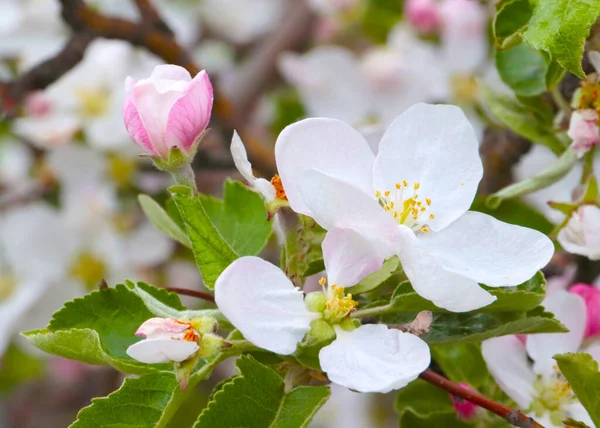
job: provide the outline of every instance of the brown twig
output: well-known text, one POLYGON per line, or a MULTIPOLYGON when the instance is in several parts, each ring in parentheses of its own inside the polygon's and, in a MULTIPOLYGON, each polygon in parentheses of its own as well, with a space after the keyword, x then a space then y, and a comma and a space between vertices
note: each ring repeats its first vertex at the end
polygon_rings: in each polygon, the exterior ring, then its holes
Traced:
POLYGON ((1 92, 3 110, 9 115, 14 114, 17 106, 21 104, 29 93, 38 90, 42 90, 49 86, 74 67, 83 59, 86 49, 94 37, 90 32, 84 31, 78 31, 73 33, 65 45, 55 56, 40 63, 8 84, 6 84, 1 92))
POLYGON ((215 302, 214 296, 210 295, 210 294, 190 289, 179 288, 175 287, 167 287, 166 290, 172 292, 182 295, 185 295, 202 299, 211 302, 215 302))
POLYGON ((500 403, 494 401, 474 391, 465 388, 428 369, 420 375, 420 378, 438 387, 447 391, 453 395, 462 398, 487 410, 503 418, 514 426, 521 428, 545 428, 530 417, 528 417, 518 410, 506 406, 500 403))

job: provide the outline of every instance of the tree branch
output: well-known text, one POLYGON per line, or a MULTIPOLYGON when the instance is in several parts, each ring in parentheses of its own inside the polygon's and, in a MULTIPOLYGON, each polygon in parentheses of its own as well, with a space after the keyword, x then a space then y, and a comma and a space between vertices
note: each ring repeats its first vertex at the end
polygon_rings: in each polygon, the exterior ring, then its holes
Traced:
POLYGON ((179 288, 175 287, 167 287, 166 290, 172 292, 182 295, 185 295, 202 299, 211 302, 215 302, 214 296, 210 295, 210 294, 190 289, 179 288))
POLYGON ((418 377, 438 387, 447 391, 453 395, 462 398, 487 410, 503 418, 514 426, 521 428, 544 428, 544 427, 518 410, 510 408, 500 403, 494 401, 476 392, 465 388, 428 369, 418 377))

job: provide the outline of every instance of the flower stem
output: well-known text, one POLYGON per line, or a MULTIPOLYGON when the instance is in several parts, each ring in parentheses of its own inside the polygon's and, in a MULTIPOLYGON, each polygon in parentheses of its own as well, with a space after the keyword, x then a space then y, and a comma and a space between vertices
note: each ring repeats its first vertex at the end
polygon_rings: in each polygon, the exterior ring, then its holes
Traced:
POLYGON ((186 295, 188 296, 195 297, 211 302, 215 302, 214 296, 210 294, 190 289, 179 288, 175 287, 167 287, 166 290, 172 292, 182 295, 186 295))
POLYGON ((360 310, 355 311, 350 314, 350 318, 362 318, 381 315, 387 313, 391 308, 391 304, 381 306, 377 306, 360 310))
POLYGON ((429 368, 418 377, 429 383, 447 391, 454 396, 462 398, 503 418, 514 426, 522 428, 545 428, 530 417, 528 417, 520 411, 506 406, 500 403, 494 401, 474 391, 470 390, 450 381, 444 377, 436 373, 429 368))
POLYGON ((568 118, 571 113, 572 109, 568 102, 560 91, 557 85, 556 87, 552 89, 551 93, 552 97, 556 104, 563 112, 566 116, 568 118))
POLYGON ((195 176, 193 169, 190 164, 186 164, 178 168, 176 172, 171 172, 177 184, 188 186, 193 189, 195 195, 197 192, 197 188, 195 176))

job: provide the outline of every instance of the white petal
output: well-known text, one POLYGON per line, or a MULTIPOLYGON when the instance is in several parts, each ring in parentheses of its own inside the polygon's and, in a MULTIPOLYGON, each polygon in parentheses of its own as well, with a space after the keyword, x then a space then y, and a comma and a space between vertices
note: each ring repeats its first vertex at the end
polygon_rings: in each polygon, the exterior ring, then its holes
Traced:
POLYGON ((337 338, 329 345, 321 349, 319 355, 320 365, 331 381, 357 391, 364 392, 377 392, 386 393, 392 390, 401 388, 417 378, 430 365, 430 353, 428 345, 417 336, 394 329, 389 329, 384 325, 367 324, 349 332, 336 328, 337 338))
POLYGON ((300 213, 312 216, 312 212, 305 204, 302 199, 298 188, 302 179, 300 174, 309 169, 315 169, 351 184, 368 195, 374 194, 372 188, 372 173, 374 156, 367 143, 360 133, 350 126, 338 120, 321 118, 314 118, 300 121, 287 127, 282 131, 277 140, 275 150, 277 165, 287 197, 293 210, 300 213))
POLYGON ((269 181, 263 178, 258 178, 254 180, 253 185, 254 189, 264 198, 266 202, 274 201, 276 194, 276 190, 273 184, 269 181))
POLYGON ((572 253, 585 256, 592 260, 600 260, 600 208, 594 205, 583 205, 577 211, 573 213, 566 226, 561 229, 558 235, 558 240, 565 250, 572 253))
POLYGON ((98 152, 87 147, 73 144, 63 146, 59 147, 48 154, 48 164, 53 174, 55 174, 63 184, 70 186, 80 186, 83 180, 90 183, 105 179, 106 167, 106 162, 104 157, 98 152))
POLYGON ((173 362, 180 362, 185 360, 194 354, 199 348, 198 343, 182 340, 160 339, 144 339, 130 346, 126 352, 132 358, 143 363, 152 364, 173 362))
POLYGON ((358 283, 366 276, 381 269, 386 254, 378 248, 382 247, 366 239, 354 231, 349 229, 332 229, 327 234, 322 244, 324 261, 329 285, 336 285, 344 287, 349 287, 358 283))
POLYGON ((491 216, 477 212, 469 211, 439 232, 430 232, 420 236, 421 245, 433 256, 443 268, 489 286, 512 286, 517 285, 531 278, 535 273, 549 262, 554 252, 554 244, 545 235, 535 230, 502 222, 491 216))
POLYGON ((485 361, 490 372, 498 384, 507 395, 511 398, 523 409, 528 408, 535 394, 533 385, 536 377, 528 362, 527 355, 524 344, 519 340, 517 336, 512 335, 508 336, 498 337, 487 340, 482 343, 482 354, 485 361))
MULTIPOLYGON (((307 170, 302 174, 299 189, 305 205, 312 212, 312 216, 326 231, 335 228, 350 229, 360 234, 367 239, 380 243, 382 251, 396 245, 397 237, 397 227, 395 222, 376 201, 352 185, 315 170, 307 170)), ((388 252, 388 256, 392 254, 388 252)))
POLYGON ((554 313, 555 317, 560 321, 569 329, 568 333, 535 334, 527 336, 526 348, 529 355, 534 361, 534 369, 536 373, 543 374, 552 373, 555 362, 552 358, 555 354, 578 351, 583 340, 586 324, 586 320, 587 312, 584 300, 581 296, 562 290, 560 290, 547 297, 542 303, 546 311, 554 313))
POLYGON ((252 171, 252 167, 248 159, 247 152, 243 143, 241 139, 235 130, 234 131, 230 148, 233 160, 236 167, 240 173, 249 184, 253 184, 255 179, 252 171))
POLYGON ((220 310, 236 328, 242 332, 246 339, 261 348, 283 355, 288 355, 295 352, 297 344, 310 329, 310 323, 319 316, 308 311, 304 304, 303 293, 297 289, 279 268, 261 258, 248 256, 235 260, 218 278, 215 285, 215 300, 220 310))
MULTIPOLYGON (((590 427, 594 427, 595 425, 586 409, 584 407, 580 402, 577 402, 566 405, 565 408, 567 416, 577 421, 583 422, 585 424, 590 427)), ((550 425, 546 425, 547 427, 550 425)))
POLYGON ((353 52, 346 48, 332 45, 317 47, 302 55, 284 53, 279 60, 279 69, 285 79, 296 87, 309 116, 338 119, 353 125, 358 125, 366 120, 370 112, 370 94, 367 81, 353 52))
POLYGON ((12 210, 1 219, 0 226, 0 246, 4 250, 3 254, 17 274, 21 274, 29 276, 34 273, 38 276, 50 281, 63 275, 74 252, 77 238, 69 231, 59 215, 55 210, 45 203, 36 203, 12 210))
POLYGON ((174 242, 159 232, 149 223, 143 223, 137 230, 127 237, 126 243, 126 253, 129 262, 138 267, 147 267, 154 266, 166 261, 172 255, 174 248, 174 242))
POLYGON ((431 301, 437 306, 453 312, 468 312, 491 304, 497 298, 479 286, 476 281, 445 270, 439 263, 420 243, 413 231, 404 226, 398 226, 402 237, 402 244, 399 250, 399 255, 404 271, 416 292, 423 297, 431 301))
POLYGON ((478 141, 472 126, 458 107, 446 105, 435 105, 417 104, 407 110, 392 123, 384 135, 380 145, 374 168, 374 187, 381 190, 394 189, 395 184, 406 180, 410 183, 420 182, 419 194, 421 199, 430 198, 432 202, 429 212, 435 214, 435 218, 427 222, 434 231, 441 230, 469 209, 484 171, 478 151, 478 141))

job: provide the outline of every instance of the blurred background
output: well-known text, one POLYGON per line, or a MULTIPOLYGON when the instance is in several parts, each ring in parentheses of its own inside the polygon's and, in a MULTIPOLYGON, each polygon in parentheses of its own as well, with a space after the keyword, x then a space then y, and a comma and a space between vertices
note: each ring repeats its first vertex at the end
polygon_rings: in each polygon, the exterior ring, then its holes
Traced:
MULTIPOLYGON (((554 157, 550 151, 498 126, 481 101, 480 81, 500 92, 507 90, 496 72, 489 33, 493 4, 468 0, 99 0, 0 0, 0 93, 2 100, 0 139, 0 427, 66 427, 75 420, 76 413, 94 397, 107 395, 119 387, 124 379, 115 370, 47 356, 27 345, 16 332, 45 327, 53 314, 65 302, 97 288, 103 278, 110 286, 128 279, 145 281, 157 285, 202 290, 202 281, 189 252, 152 229, 137 204, 137 195, 144 192, 163 202, 172 178, 154 169, 149 160, 139 157, 140 149, 131 142, 122 122, 123 80, 128 76, 145 79, 159 63, 176 63, 194 72, 206 68, 216 90, 211 130, 202 143, 194 163, 199 191, 219 196, 225 177, 241 179, 228 152, 233 129, 241 133, 256 175, 269 178, 276 171, 272 149, 277 135, 286 125, 306 116, 325 116, 345 120, 361 131, 376 150, 380 134, 395 117, 415 102, 444 102, 461 106, 479 136, 486 173, 479 191, 483 196, 540 170, 554 157)), ((333 397, 312 422, 314 427, 396 427, 392 397, 355 393, 335 386, 333 397)), ((568 200, 580 176, 576 171, 552 187, 527 197, 529 212, 550 229, 560 218, 546 206, 547 199, 568 200)), ((209 382, 201 384, 172 426, 188 427, 202 408, 214 384, 233 373, 231 366, 223 365, 209 382)), ((546 273, 559 278, 573 273, 571 256, 559 255, 546 273)), ((579 81, 568 74, 561 88, 569 98, 579 81)), ((585 279, 591 283, 598 269, 590 264, 585 279)), ((276 259, 279 255, 275 241, 266 257, 276 259)), ((202 302, 184 297, 189 307, 199 307, 202 302)))

